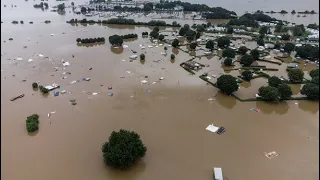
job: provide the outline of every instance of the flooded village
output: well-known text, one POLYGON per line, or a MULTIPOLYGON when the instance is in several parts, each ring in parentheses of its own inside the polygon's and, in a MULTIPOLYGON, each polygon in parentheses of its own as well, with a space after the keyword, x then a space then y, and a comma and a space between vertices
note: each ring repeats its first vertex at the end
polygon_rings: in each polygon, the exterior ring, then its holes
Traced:
POLYGON ((111 180, 135 179, 144 180, 181 179, 268 180, 272 179, 291 180, 306 179, 315 180, 319 178, 319 27, 315 20, 319 10, 296 8, 294 13, 285 8, 295 18, 299 14, 304 23, 281 19, 276 14, 287 14, 283 10, 257 9, 252 13, 240 13, 220 7, 194 4, 178 1, 84 1, 15 1, 1 0, 1 102, 2 178, 8 180, 16 179, 35 180, 46 179, 111 180))

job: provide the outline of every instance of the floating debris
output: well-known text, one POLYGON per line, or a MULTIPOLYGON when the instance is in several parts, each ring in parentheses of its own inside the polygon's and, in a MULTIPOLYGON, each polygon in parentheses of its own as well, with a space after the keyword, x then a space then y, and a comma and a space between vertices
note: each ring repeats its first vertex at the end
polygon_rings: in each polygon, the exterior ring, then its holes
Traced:
POLYGON ((28 62, 32 62, 33 60, 34 59, 29 59, 28 62))
POLYGON ((143 80, 142 79, 141 84, 145 84, 149 82, 145 80, 143 80))
POLYGON ((273 151, 268 153, 264 152, 264 156, 268 158, 269 159, 271 159, 277 157, 279 154, 277 152, 273 151))
POLYGON ((17 99, 24 97, 24 94, 20 94, 19 96, 14 97, 9 100, 14 101, 17 99))
POLYGON ((110 92, 109 91, 108 96, 112 97, 114 95, 112 94, 114 93, 110 92))

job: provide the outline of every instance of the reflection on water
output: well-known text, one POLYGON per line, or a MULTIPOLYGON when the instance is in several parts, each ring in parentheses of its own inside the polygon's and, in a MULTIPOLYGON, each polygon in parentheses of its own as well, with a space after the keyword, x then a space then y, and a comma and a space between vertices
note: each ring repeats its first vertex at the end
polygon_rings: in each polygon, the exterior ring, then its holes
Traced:
POLYGON ((146 60, 144 60, 140 59, 140 62, 143 66, 145 64, 146 60))
POLYGON ((319 112, 319 102, 317 101, 298 101, 298 106, 301 110, 312 113, 313 114, 315 114, 319 112))
POLYGON ((124 49, 123 47, 112 47, 110 48, 112 53, 116 54, 120 54, 123 53, 124 49))
POLYGON ((240 83, 240 86, 246 88, 252 87, 251 86, 251 82, 247 81, 242 81, 244 82, 240 83))
POLYGON ((104 42, 98 42, 96 43, 77 43, 77 46, 82 47, 92 47, 96 46, 103 45, 106 43, 104 42))
POLYGON ((237 101, 234 97, 230 96, 228 96, 224 94, 219 91, 216 95, 215 97, 218 103, 224 107, 228 109, 231 109, 236 105, 237 101))

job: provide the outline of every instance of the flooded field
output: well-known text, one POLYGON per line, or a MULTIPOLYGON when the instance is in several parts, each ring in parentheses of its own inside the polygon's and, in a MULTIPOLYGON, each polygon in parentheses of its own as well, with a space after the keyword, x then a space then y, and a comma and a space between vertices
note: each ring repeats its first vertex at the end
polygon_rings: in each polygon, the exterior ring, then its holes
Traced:
MULTIPOLYGON (((11 10, 2 8, 1 43, 1 130, 2 170, 1 177, 5 180, 44 180, 69 179, 86 180, 90 179, 99 180, 111 179, 116 180, 130 179, 135 180, 177 180, 212 179, 212 167, 222 167, 224 176, 231 180, 262 180, 279 179, 284 180, 319 179, 319 103, 308 101, 289 101, 277 104, 270 104, 262 102, 242 102, 222 94, 215 88, 207 84, 198 77, 201 73, 210 71, 217 76, 223 73, 239 75, 239 71, 224 71, 218 57, 195 59, 201 63, 209 65, 194 76, 188 74, 179 64, 191 58, 188 54, 175 48, 168 47, 167 55, 160 55, 164 50, 164 45, 151 48, 146 47, 152 44, 148 38, 142 38, 141 33, 153 29, 148 27, 128 26, 109 26, 87 25, 72 26, 64 22, 76 16, 69 14, 61 16, 53 12, 43 12, 32 8, 33 2, 15 2, 19 6, 11 10), (103 161, 101 147, 112 132, 122 128, 136 131, 141 137, 148 149, 145 157, 129 171, 121 172, 106 167, 103 161), (107 38, 114 34, 123 35, 134 32, 139 35, 138 39, 123 42, 129 48, 111 48, 109 43, 92 46, 77 46, 76 38, 103 37, 107 38), (31 84, 37 81, 45 85, 57 83, 68 93, 53 97, 52 91, 47 97, 33 90, 31 84), (34 113, 39 114, 40 128, 36 134, 28 134, 25 127, 26 117, 34 113), (220 136, 204 129, 211 123, 226 128, 226 132, 220 136), (133 54, 131 50, 137 51, 137 55, 145 53, 146 61, 135 60, 130 62, 128 57, 133 54), (280 155, 273 159, 265 158, 264 152, 276 151, 280 155), (22 93, 26 95, 22 98, 12 102, 9 99, 22 93), (11 20, 23 20, 25 24, 12 25, 11 20), (67 68, 62 65, 62 59, 71 63, 67 68), (77 99, 77 105, 71 106, 70 99, 77 99), (249 108, 260 108, 260 112, 250 111, 249 108), (170 60, 170 53, 176 54, 175 60, 170 60), (139 44, 144 44, 147 49, 140 49, 139 44), (49 24, 42 23, 47 19, 53 21, 49 24), (148 84, 141 84, 141 80, 147 80, 148 84), (57 111, 48 118, 47 113, 57 111), (75 80, 81 80, 73 84, 69 83, 75 80), (82 78, 92 78, 83 82, 82 78), (109 91, 113 93, 112 97, 108 95, 109 91), (107 88, 112 85, 112 90, 107 88)), ((267 79, 257 78, 250 83, 242 82, 238 94, 243 97, 252 97, 260 86, 267 83, 267 79)), ((281 66, 259 62, 259 65, 280 68, 278 72, 268 72, 286 77, 285 63, 281 66)), ((291 85, 295 95, 299 93, 300 85, 291 85)), ((1 1, 11 5, 11 1, 1 1)), ((306 66, 305 72, 312 70, 306 66)), ((183 21, 182 24, 194 22, 183 21)))

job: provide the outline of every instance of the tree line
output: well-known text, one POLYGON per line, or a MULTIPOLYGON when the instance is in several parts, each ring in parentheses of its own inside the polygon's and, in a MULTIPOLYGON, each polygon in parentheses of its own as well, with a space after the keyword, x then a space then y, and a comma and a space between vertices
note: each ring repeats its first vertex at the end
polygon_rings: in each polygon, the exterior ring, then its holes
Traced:
POLYGON ((76 39, 77 43, 83 43, 81 44, 92 43, 105 42, 105 38, 104 37, 101 37, 97 38, 83 38, 85 39, 78 38, 76 39))
POLYGON ((83 19, 82 20, 72 19, 66 22, 71 24, 78 23, 82 23, 95 24, 93 23, 102 24, 110 24, 127 25, 136 25, 153 26, 159 26, 176 27, 180 27, 181 25, 177 23, 168 24, 164 21, 156 20, 152 20, 148 22, 135 22, 135 20, 131 19, 115 18, 111 18, 113 19, 103 20, 97 20, 99 21, 83 19))

